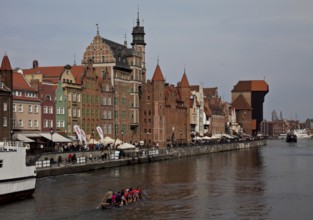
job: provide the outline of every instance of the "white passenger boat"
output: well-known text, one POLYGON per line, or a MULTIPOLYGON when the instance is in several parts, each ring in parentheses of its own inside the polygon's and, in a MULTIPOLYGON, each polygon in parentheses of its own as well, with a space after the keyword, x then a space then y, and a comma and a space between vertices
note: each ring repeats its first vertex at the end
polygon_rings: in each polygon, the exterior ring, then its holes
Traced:
POLYGON ((311 138, 311 135, 309 135, 306 129, 296 129, 292 132, 297 136, 298 139, 311 138))
POLYGON ((26 166, 26 148, 24 147, 22 142, 14 141, 9 142, 0 142, 0 204, 8 203, 12 201, 26 198, 31 196, 35 190, 36 180, 36 170, 35 165, 26 166))
POLYGON ((278 137, 278 139, 284 139, 285 140, 287 136, 287 134, 279 134, 278 137))

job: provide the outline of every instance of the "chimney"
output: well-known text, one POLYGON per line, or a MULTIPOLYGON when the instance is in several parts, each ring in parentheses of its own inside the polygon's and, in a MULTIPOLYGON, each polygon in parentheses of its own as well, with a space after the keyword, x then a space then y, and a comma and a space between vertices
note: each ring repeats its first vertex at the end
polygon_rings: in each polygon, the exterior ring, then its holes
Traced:
POLYGON ((39 65, 38 60, 34 60, 33 63, 33 69, 35 69, 35 68, 39 67, 39 65))

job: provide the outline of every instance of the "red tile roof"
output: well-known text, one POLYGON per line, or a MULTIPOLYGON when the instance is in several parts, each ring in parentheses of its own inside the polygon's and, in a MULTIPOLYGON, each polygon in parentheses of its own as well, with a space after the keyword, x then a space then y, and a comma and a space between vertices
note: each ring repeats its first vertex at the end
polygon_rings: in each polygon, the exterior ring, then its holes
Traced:
POLYGON ((30 91, 37 91, 33 88, 32 88, 25 78, 21 73, 15 72, 13 74, 13 90, 17 90, 21 91, 19 90, 30 91))
POLYGON ((64 70, 64 66, 54 66, 50 67, 39 67, 28 69, 23 69, 23 74, 27 75, 36 74, 43 74, 45 78, 51 78, 60 76, 61 74, 64 70))
POLYGON ((205 95, 207 98, 218 97, 218 88, 216 87, 214 88, 203 88, 204 97, 205 95))
POLYGON ((159 64, 158 64, 155 69, 154 74, 152 78, 152 81, 164 81, 164 78, 160 67, 159 64))
MULTIPOLYGON (((60 79, 61 75, 64 71, 65 70, 64 66, 52 66, 48 67, 38 67, 29 69, 25 69, 23 70, 23 74, 27 75, 38 74, 42 74, 43 76, 43 80, 45 81, 49 81, 53 83, 57 83, 60 79)), ((81 82, 81 77, 84 71, 85 66, 79 65, 81 66, 71 66, 71 71, 75 78, 76 82, 76 83, 80 84, 81 82)))
POLYGON ((81 78, 85 70, 85 66, 81 65, 79 66, 72 66, 72 67, 71 71, 75 78, 77 84, 81 84, 81 78))
POLYGON ((200 88, 200 86, 198 85, 191 85, 190 88, 191 91, 194 91, 199 92, 200 88))
POLYGON ((0 69, 1 70, 12 70, 10 62, 8 57, 6 53, 3 58, 2 63, 0 69))
POLYGON ((180 84, 181 88, 189 88, 189 82, 186 74, 185 71, 182 77, 181 82, 180 84))
POLYGON ((268 92, 269 88, 268 89, 268 84, 263 80, 251 80, 249 81, 240 81, 235 85, 233 90, 231 91, 234 92, 249 91, 253 91, 257 92, 258 91, 268 92))
POLYGON ((32 97, 18 96, 14 96, 13 100, 14 98, 14 100, 27 101, 37 102, 41 102, 41 99, 37 97, 32 97))

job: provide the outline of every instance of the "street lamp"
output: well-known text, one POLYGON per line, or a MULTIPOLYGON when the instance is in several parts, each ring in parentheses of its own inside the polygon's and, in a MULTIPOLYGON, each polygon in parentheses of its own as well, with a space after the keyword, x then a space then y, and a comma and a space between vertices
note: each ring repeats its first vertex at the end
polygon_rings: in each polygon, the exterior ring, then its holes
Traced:
POLYGON ((94 147, 94 129, 92 129, 92 133, 93 145, 94 147))
MULTIPOLYGON (((51 127, 50 131, 51 139, 51 145, 54 145, 53 144, 53 137, 54 131, 51 127)), ((51 146, 51 147, 52 147, 53 146, 51 146)))
POLYGON ((180 131, 180 142, 182 145, 182 131, 180 131))
POLYGON ((171 146, 172 148, 174 143, 174 139, 175 133, 174 135, 175 129, 175 127, 172 127, 172 131, 171 142, 171 146))
POLYGON ((10 131, 11 137, 11 141, 13 141, 13 137, 14 131, 12 130, 10 131))
POLYGON ((124 134, 123 130, 121 131, 122 137, 122 141, 124 144, 124 134))

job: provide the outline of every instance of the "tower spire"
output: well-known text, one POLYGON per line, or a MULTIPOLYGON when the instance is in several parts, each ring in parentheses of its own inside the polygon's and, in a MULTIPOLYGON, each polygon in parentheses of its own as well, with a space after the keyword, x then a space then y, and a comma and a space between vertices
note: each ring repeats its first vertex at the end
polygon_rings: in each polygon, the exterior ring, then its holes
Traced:
POLYGON ((132 36, 133 36, 133 40, 131 44, 132 46, 136 45, 140 45, 145 46, 146 44, 144 38, 145 33, 144 31, 144 27, 142 26, 140 26, 139 9, 139 5, 138 7, 137 16, 137 25, 133 27, 132 36))
POLYGON ((97 35, 99 35, 99 27, 98 23, 96 24, 97 30, 97 35))
POLYGON ((138 28, 140 25, 139 12, 139 5, 137 5, 137 24, 138 28))
POLYGON ((124 46, 128 47, 127 46, 127 43, 126 32, 124 35, 124 46))

